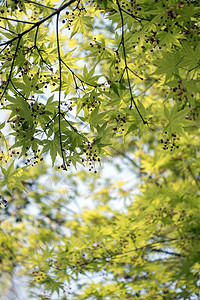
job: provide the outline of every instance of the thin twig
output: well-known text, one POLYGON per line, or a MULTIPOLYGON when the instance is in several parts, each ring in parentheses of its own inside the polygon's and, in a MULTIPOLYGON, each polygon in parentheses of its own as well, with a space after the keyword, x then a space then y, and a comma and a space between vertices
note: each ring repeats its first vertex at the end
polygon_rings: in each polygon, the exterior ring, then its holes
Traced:
POLYGON ((5 45, 3 49, 1 49, 0 53, 2 53, 7 47, 7 45, 5 45))
POLYGON ((53 120, 57 117, 58 113, 56 113, 54 117, 47 123, 46 124, 45 126, 48 128, 48 127, 53 120))
POLYGON ((0 28, 4 30, 14 34, 17 35, 19 35, 17 33, 8 29, 1 26, 0 27, 0 28))
POLYGON ((128 70, 131 72, 137 77, 142 80, 144 79, 141 77, 135 72, 128 67, 128 70))
POLYGON ((184 259, 185 256, 178 253, 172 252, 166 250, 158 249, 150 249, 154 252, 158 252, 163 253, 169 255, 178 256, 179 257, 183 257, 184 259))
POLYGON ((75 132, 81 136, 82 136, 81 133, 79 133, 77 129, 67 120, 63 114, 62 115, 63 118, 67 123, 73 130, 75 132))
MULTIPOLYGON (((61 59, 61 61, 67 68, 72 74, 74 76, 81 82, 81 84, 85 83, 86 85, 96 88, 97 86, 98 85, 93 85, 86 82, 81 79, 70 67, 68 67, 66 63, 61 59)), ((75 85, 76 86, 77 86, 76 82, 75 85)))
POLYGON ((27 24, 36 24, 33 22, 26 21, 24 20, 25 21, 22 20, 14 19, 0 16, 0 19, 2 19, 10 21, 22 23, 27 24))
POLYGON ((10 78, 10 82, 17 93, 18 94, 25 100, 27 101, 28 100, 33 100, 31 99, 26 98, 21 92, 18 91, 18 90, 15 86, 11 79, 10 78))
POLYGON ((140 21, 144 20, 148 21, 152 21, 149 19, 145 19, 147 18, 140 17, 128 12, 125 10, 121 8, 121 10, 125 13, 129 15, 135 19, 140 22, 140 21))

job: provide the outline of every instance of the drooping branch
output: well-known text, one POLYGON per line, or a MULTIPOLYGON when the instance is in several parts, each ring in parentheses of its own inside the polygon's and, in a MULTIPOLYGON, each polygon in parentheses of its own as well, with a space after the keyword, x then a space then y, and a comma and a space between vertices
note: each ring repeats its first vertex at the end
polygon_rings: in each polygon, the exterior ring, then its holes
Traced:
POLYGON ((121 8, 120 5, 119 0, 116 0, 117 2, 118 7, 121 19, 121 25, 122 35, 120 44, 119 44, 117 52, 122 44, 124 59, 125 67, 124 69, 126 73, 128 84, 129 89, 130 93, 131 101, 130 109, 131 109, 133 105, 134 105, 144 125, 147 124, 147 121, 145 120, 144 119, 134 99, 133 95, 130 81, 129 74, 128 70, 129 70, 127 62, 127 58, 125 45, 124 36, 124 21, 121 8))
POLYGON ((59 77, 59 90, 58 109, 59 127, 59 136, 61 152, 63 163, 63 169, 66 170, 66 166, 64 154, 63 145, 62 137, 61 122, 61 100, 62 82, 61 65, 61 56, 60 51, 59 34, 59 13, 57 14, 56 25, 56 31, 57 43, 58 59, 59 77))
POLYGON ((0 101, 1 101, 3 97, 6 92, 11 79, 12 74, 14 66, 14 64, 17 53, 20 43, 21 39, 21 37, 19 37, 18 40, 14 55, 14 57, 13 57, 10 71, 9 76, 7 80, 6 85, 1 96, 0 97, 0 101))

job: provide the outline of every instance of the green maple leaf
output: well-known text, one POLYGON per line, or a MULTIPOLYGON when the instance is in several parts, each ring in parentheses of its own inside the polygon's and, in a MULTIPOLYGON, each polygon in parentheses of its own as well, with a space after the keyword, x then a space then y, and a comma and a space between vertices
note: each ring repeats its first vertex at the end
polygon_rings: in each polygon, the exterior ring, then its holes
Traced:
POLYGON ((174 133, 175 132, 180 134, 185 135, 184 132, 183 127, 190 126, 192 125, 192 122, 187 120, 186 116, 187 116, 190 110, 189 108, 185 108, 181 110, 178 110, 178 105, 175 105, 170 111, 165 105, 164 108, 164 114, 166 118, 168 121, 168 123, 164 129, 164 133, 166 131, 170 134, 174 133))
POLYGON ((7 185, 7 187, 10 193, 12 193, 12 190, 17 187, 19 190, 23 191, 23 190, 27 192, 26 189, 22 183, 22 181, 26 180, 29 178, 26 171, 26 167, 14 169, 14 160, 9 166, 7 169, 7 170, 2 167, 1 166, 1 170, 5 178, 2 182, 1 181, 0 187, 7 185))
POLYGON ((44 140, 45 145, 43 149, 43 153, 44 153, 50 150, 50 155, 52 160, 52 164, 54 165, 57 154, 58 153, 60 153, 60 146, 59 139, 58 137, 54 137, 56 138, 52 140, 44 140))

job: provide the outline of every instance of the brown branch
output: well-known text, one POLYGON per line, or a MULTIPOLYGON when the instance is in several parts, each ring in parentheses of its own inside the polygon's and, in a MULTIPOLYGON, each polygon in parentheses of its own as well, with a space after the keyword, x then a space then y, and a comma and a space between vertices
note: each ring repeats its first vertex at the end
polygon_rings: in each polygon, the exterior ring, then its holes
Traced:
POLYGON ((58 113, 56 113, 52 119, 47 123, 46 123, 45 127, 46 125, 46 128, 48 128, 52 121, 57 117, 58 113))
POLYGON ((174 256, 183 257, 184 259, 185 256, 178 253, 172 252, 166 250, 158 249, 150 249, 154 252, 159 252, 165 254, 174 256))

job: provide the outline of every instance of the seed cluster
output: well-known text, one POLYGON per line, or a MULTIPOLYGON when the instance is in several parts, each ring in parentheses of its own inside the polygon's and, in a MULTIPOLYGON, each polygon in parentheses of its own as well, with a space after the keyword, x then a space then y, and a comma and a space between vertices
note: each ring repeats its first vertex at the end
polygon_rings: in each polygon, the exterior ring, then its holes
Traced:
POLYGON ((86 11, 84 7, 82 6, 77 5, 73 11, 72 12, 66 11, 66 13, 65 13, 67 17, 65 17, 62 19, 62 23, 65 24, 66 24, 68 30, 71 30, 71 28, 74 24, 74 22, 77 16, 78 17, 82 15, 83 16, 85 15, 85 11, 86 11))
MULTIPOLYGON (((51 74, 40 74, 38 71, 36 74, 30 73, 31 71, 31 67, 27 68, 22 67, 24 68, 19 67, 20 70, 19 77, 22 77, 23 74, 27 75, 31 85, 31 88, 34 88, 34 86, 36 90, 38 90, 44 87, 45 88, 49 87, 48 86, 48 84, 51 84, 53 88, 54 87, 57 85, 57 80, 59 80, 59 77, 55 75, 51 74)), ((51 72, 53 72, 53 68, 49 68, 51 72)), ((25 63, 26 65, 26 62, 25 63)), ((33 97, 34 99, 34 96, 33 97)))
POLYGON ((34 116, 32 117, 37 118, 39 114, 40 115, 44 115, 45 113, 45 106, 41 103, 39 102, 38 104, 35 100, 35 102, 31 102, 29 108, 31 111, 31 116, 34 116))
POLYGON ((96 142, 96 139, 92 139, 94 140, 90 143, 91 142, 84 142, 83 152, 85 153, 86 157, 85 159, 82 159, 82 163, 83 162, 86 160, 89 164, 89 171, 95 170, 94 171, 94 173, 98 173, 97 172, 95 168, 95 163, 96 161, 100 162, 101 160, 98 154, 97 155, 97 150, 93 148, 96 142))
MULTIPOLYGON (((30 81, 30 86, 32 89, 36 89, 37 91, 43 88, 47 88, 50 83, 54 88, 57 84, 58 79, 59 81, 59 77, 55 75, 51 74, 40 74, 40 72, 35 73, 35 72, 31 69, 35 67, 34 64, 25 59, 24 54, 25 49, 21 46, 20 46, 17 54, 16 55, 16 62, 19 66, 17 72, 16 77, 20 78, 23 77, 23 81, 26 83, 26 79, 30 81), (18 63, 17 60, 18 56, 20 57, 18 63), (28 77, 24 78, 23 76, 25 75, 28 77)), ((14 52, 10 51, 11 44, 9 48, 9 46, 5 49, 4 54, 0 57, 3 61, 0 63, 6 67, 7 67, 7 62, 9 62, 13 60, 14 56, 14 52)), ((1 96, 5 89, 7 84, 7 80, 3 80, 1 83, 0 90, 0 96, 1 96)), ((52 68, 47 65, 46 66, 49 70, 49 71, 53 72, 53 68, 52 68)), ((31 51, 30 49, 26 51, 28 51, 33 52, 33 48, 31 51)), ((0 75, 3 74, 3 70, 2 72, 1 70, 0 75)), ((34 95, 32 95, 32 98, 34 98, 34 95)), ((2 101, 0 105, 3 105, 2 101)), ((15 92, 19 93, 18 91, 15 92)))
MULTIPOLYGON (((156 48, 161 49, 163 44, 165 44, 165 38, 163 41, 164 33, 168 34, 172 34, 175 32, 177 27, 179 29, 177 30, 185 36, 186 35, 187 40, 193 42, 198 42, 198 39, 194 39, 194 35, 200 35, 199 26, 193 22, 189 21, 183 25, 179 20, 180 19, 180 15, 187 4, 187 1, 181 1, 178 4, 171 7, 167 10, 168 2, 167 0, 165 4, 164 0, 162 5, 165 9, 166 6, 166 13, 163 14, 157 24, 157 31, 152 30, 147 34, 145 34, 144 42, 139 35, 137 43, 132 47, 134 48, 139 45, 143 53, 147 50, 152 53, 156 48)), ((137 10, 142 10, 142 8, 134 1, 135 6, 134 7, 134 15, 137 16, 137 10)), ((136 31, 140 32, 141 28, 139 28, 136 31)), ((156 3, 159 0, 155 0, 156 3)), ((139 18, 137 22, 140 22, 139 18)), ((140 52, 138 55, 141 56, 140 52)))
POLYGON ((32 273, 34 277, 36 282, 39 282, 44 280, 45 279, 45 275, 44 272, 40 271, 33 271, 32 273))
POLYGON ((15 11, 19 10, 19 12, 22 12, 24 7, 24 6, 23 2, 19 1, 15 0, 17 1, 13 1, 13 4, 11 1, 9 4, 9 8, 6 9, 8 10, 2 9, 1 8, 0 12, 2 15, 6 13, 11 13, 12 11, 12 15, 15 11))
MULTIPOLYGON (((185 220, 184 219, 188 217, 188 216, 185 210, 175 211, 175 209, 171 207, 164 207, 156 210, 156 213, 151 215, 151 222, 153 223, 157 222, 159 218, 173 218, 176 214, 177 218, 177 222, 181 222, 185 220)), ((148 222, 150 221, 149 219, 148 222)))
MULTIPOLYGON (((32 166, 38 163, 40 162, 38 161, 43 161, 43 157, 42 159, 40 152, 42 151, 40 149, 31 151, 30 152, 29 147, 26 147, 27 152, 24 155, 26 159, 25 161, 25 165, 31 164, 32 166)), ((5 163, 7 163, 7 159, 5 157, 9 156, 11 158, 15 156, 16 154, 17 156, 21 153, 19 151, 13 150, 10 148, 7 150, 9 151, 4 154, 4 151, 1 151, 0 154, 0 161, 5 161, 5 163)))
MULTIPOLYGON (((39 77, 39 83, 41 84, 41 88, 43 86, 45 88, 49 87, 48 86, 48 84, 51 84, 53 88, 54 87, 56 86, 58 81, 60 78, 58 76, 51 74, 41 74, 39 77)), ((53 70, 54 69, 50 68, 50 71, 53 72, 53 70)))
POLYGON ((174 94, 173 100, 174 99, 180 101, 184 100, 188 100, 187 91, 187 90, 184 86, 181 79, 179 79, 177 83, 177 86, 173 87, 172 90, 174 94))
POLYGON ((197 107, 192 109, 191 110, 188 116, 186 116, 186 119, 189 120, 197 121, 199 118, 199 111, 197 107))
POLYGON ((118 131, 122 131, 123 133, 124 129, 124 125, 126 122, 125 116, 121 116, 120 113, 116 118, 115 116, 116 125, 117 126, 113 127, 113 131, 117 132, 118 131))
MULTIPOLYGON (((6 153, 4 153, 3 149, 0 153, 0 161, 5 161, 3 162, 7 163, 7 158, 6 158, 8 155, 7 151, 6 153)), ((13 150, 9 155, 9 157, 11 157, 16 154, 18 155, 19 153, 20 152, 16 151, 13 150)), ((8 150, 11 151, 11 149, 8 150)))
MULTIPOLYGON (((27 74, 30 69, 31 65, 31 63, 27 60, 24 57, 24 56, 29 49, 28 49, 21 45, 19 47, 17 53, 15 53, 16 47, 16 45, 13 45, 11 42, 4 50, 4 52, 2 52, 1 59, 2 60, 1 65, 5 67, 7 67, 7 62, 8 62, 12 61, 15 56, 15 60, 16 59, 19 72, 19 76, 20 78, 23 74, 27 74)), ((1 73, 2 75, 2 72, 1 73)))
POLYGON ((98 41, 97 43, 96 38, 92 39, 94 40, 93 44, 91 41, 89 45, 91 46, 90 47, 98 49, 97 50, 97 51, 99 54, 102 53, 102 49, 104 52, 105 48, 106 47, 102 46, 102 43, 98 41))
MULTIPOLYGON (((13 61, 12 60, 14 56, 14 52, 13 54, 11 49, 12 45, 11 44, 5 48, 3 53, 3 51, 2 50, 1 57, 1 63, 2 67, 7 62, 13 61)), ((4 73, 2 71, 1 70, 0 74, 4 73)))
POLYGON ((96 100, 96 96, 92 96, 84 100, 83 105, 82 103, 83 107, 86 107, 90 112, 91 110, 91 112, 101 104, 101 101, 97 99, 96 100))
POLYGON ((62 163, 59 167, 58 165, 58 169, 63 169, 65 171, 69 170, 66 168, 69 168, 71 165, 71 160, 69 159, 67 160, 65 160, 65 165, 63 164, 62 163))
MULTIPOLYGON (((34 140, 33 133, 34 135, 34 128, 31 128, 29 123, 28 123, 24 117, 21 117, 19 108, 16 108, 16 112, 19 113, 13 118, 9 120, 6 121, 9 123, 10 123, 11 128, 16 131, 17 135, 15 136, 24 138, 28 135, 29 136, 32 134, 31 140, 34 140)), ((33 102, 32 101, 28 107, 31 111, 31 116, 35 118, 34 119, 33 124, 37 125, 38 123, 38 116, 41 115, 45 114, 45 106, 41 103, 33 102)), ((39 132, 36 129, 35 133, 39 132)), ((23 116, 23 112, 22 110, 22 114, 23 116)))
MULTIPOLYGON (((161 139, 161 143, 164 144, 163 149, 164 150, 168 150, 168 148, 171 152, 173 149, 174 148, 179 148, 179 145, 177 145, 177 140, 179 140, 179 136, 178 138, 176 133, 172 133, 170 137, 163 137, 165 138, 161 139)), ((167 135, 167 132, 164 133, 167 135)))
MULTIPOLYGON (((26 120, 22 117, 19 116, 21 115, 18 115, 13 118, 14 119, 7 120, 8 124, 9 122, 11 127, 15 132, 16 130, 17 135, 15 136, 23 138, 26 137, 26 134, 29 127, 26 120)), ((19 109, 16 110, 19 111, 19 109)))
POLYGON ((26 150, 29 150, 29 152, 27 151, 24 155, 26 158, 25 165, 31 164, 31 166, 33 166, 38 163, 40 162, 38 161, 43 161, 43 157, 41 157, 41 152, 40 154, 41 150, 40 149, 36 150, 34 150, 30 151, 28 146, 27 148, 26 146, 26 150))
POLYGON ((68 105, 68 103, 61 103, 61 105, 62 109, 66 112, 74 110, 73 109, 72 105, 73 103, 71 100, 68 105))
MULTIPOLYGON (((6 11, 5 9, 0 10, 0 12, 2 15, 6 13, 9 13, 13 15, 14 13, 18 11, 21 12, 26 11, 26 7, 22 1, 14 0, 16 1, 11 1, 9 4, 9 6, 6 11)), ((27 6, 30 6, 31 10, 30 9, 29 15, 31 12, 30 20, 33 21, 38 20, 38 16, 42 15, 43 9, 42 7, 34 6, 34 2, 31 3, 26 3, 27 6)))
MULTIPOLYGON (((84 145, 83 146, 82 151, 84 155, 84 158, 81 159, 82 163, 87 162, 89 165, 89 171, 94 171, 94 173, 97 173, 95 166, 95 163, 101 161, 100 157, 97 153, 97 150, 95 149, 94 148, 96 142, 96 138, 95 140, 94 138, 92 142, 83 142, 84 145)), ((72 161, 69 159, 65 159, 65 165, 64 163, 59 166, 58 169, 63 169, 63 170, 67 171, 68 169, 71 165, 72 161)), ((63 150, 63 152, 68 152, 64 150, 63 150)))
MULTIPOLYGON (((120 70, 121 70, 123 69, 119 67, 120 62, 121 62, 120 58, 119 58, 115 60, 115 66, 114 64, 115 72, 118 74, 120 74, 120 70)), ((111 82, 110 81, 110 83, 111 83, 111 82)))
POLYGON ((31 21, 37 21, 39 17, 43 13, 43 9, 42 7, 38 7, 36 4, 35 8, 32 3, 30 4, 31 8, 31 14, 32 14, 30 18, 31 21))

